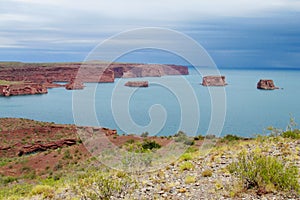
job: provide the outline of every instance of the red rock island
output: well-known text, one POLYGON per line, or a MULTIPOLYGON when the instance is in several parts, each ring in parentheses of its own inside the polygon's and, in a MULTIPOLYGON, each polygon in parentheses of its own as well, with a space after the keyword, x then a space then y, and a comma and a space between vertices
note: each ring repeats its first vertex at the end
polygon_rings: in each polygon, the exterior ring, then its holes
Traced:
POLYGON ((148 87, 149 86, 148 81, 130 81, 126 83, 125 82, 125 86, 132 87, 148 87))
POLYGON ((0 82, 0 96, 4 96, 23 95, 42 94, 44 94, 48 92, 46 87, 43 85, 35 83, 27 82, 28 83, 18 82, 12 83, 8 82, 4 84, 0 82))
POLYGON ((257 84, 257 89, 270 90, 279 89, 279 87, 276 87, 273 80, 265 80, 261 79, 257 84))
POLYGON ((204 77, 203 78, 202 85, 205 86, 223 86, 227 85, 226 81, 225 80, 225 76, 206 76, 204 77))

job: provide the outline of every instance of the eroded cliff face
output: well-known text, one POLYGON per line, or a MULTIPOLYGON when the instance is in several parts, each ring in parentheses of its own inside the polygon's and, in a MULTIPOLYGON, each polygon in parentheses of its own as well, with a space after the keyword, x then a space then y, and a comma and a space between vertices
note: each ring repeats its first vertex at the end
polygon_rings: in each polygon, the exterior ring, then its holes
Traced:
POLYGON ((206 76, 204 77, 203 78, 202 85, 205 86, 223 86, 227 85, 226 81, 225 80, 225 76, 206 76))
POLYGON ((27 95, 40 94, 44 94, 48 93, 48 92, 47 88, 43 85, 34 83, 22 83, 22 84, 4 85, 0 85, 0 95, 2 96, 6 96, 23 95, 27 95))
POLYGON ((6 66, 0 63, 0 80, 15 81, 28 81, 45 85, 45 87, 58 87, 62 86, 52 82, 69 82, 74 79, 79 80, 79 82, 114 82, 114 78, 124 78, 147 77, 158 77, 166 75, 188 75, 188 68, 184 66, 172 65, 148 64, 115 63, 109 64, 91 64, 71 63, 63 64, 65 63, 41 64, 19 63, 17 65, 13 65, 6 66))
POLYGON ((261 79, 257 84, 257 89, 270 90, 279 89, 279 87, 276 87, 273 80, 267 80, 261 79))

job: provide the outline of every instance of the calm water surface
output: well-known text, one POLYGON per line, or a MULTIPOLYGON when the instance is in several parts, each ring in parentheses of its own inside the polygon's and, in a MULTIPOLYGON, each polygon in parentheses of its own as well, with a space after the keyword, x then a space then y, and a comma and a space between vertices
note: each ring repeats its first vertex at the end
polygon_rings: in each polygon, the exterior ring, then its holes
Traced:
MULTIPOLYGON (((226 106, 226 118, 222 134, 235 134, 243 136, 254 136, 254 134, 262 133, 266 127, 271 126, 281 128, 285 128, 288 122, 291 114, 300 124, 300 83, 299 79, 300 75, 300 71, 268 70, 222 70, 221 73, 225 75, 227 80, 228 84, 225 88, 227 101, 226 106), (271 91, 256 90, 256 84, 260 78, 274 79, 276 85, 283 89, 271 91)), ((155 77, 148 78, 132 79, 133 80, 148 80, 150 83, 150 88, 138 88, 127 102, 126 95, 133 89, 123 86, 123 83, 131 79, 117 79, 115 83, 96 84, 92 83, 86 83, 86 89, 79 91, 74 91, 84 96, 88 92, 93 92, 96 87, 95 96, 95 108, 98 121, 101 126, 117 129, 120 134, 124 132, 118 125, 113 116, 111 106, 111 100, 113 92, 117 87, 118 94, 114 100, 115 105, 128 103, 130 117, 134 123, 144 128, 138 129, 128 123, 127 132, 140 134, 141 130, 153 133, 154 130, 159 129, 158 135, 170 135, 176 132, 180 129, 181 115, 180 103, 173 92, 161 86, 152 83, 164 79, 172 82, 172 77, 155 78, 155 77), (160 105, 165 109, 166 118, 159 112, 153 114, 154 118, 161 122, 165 120, 164 127, 147 126, 151 121, 149 114, 149 109, 154 105, 160 105)), ((0 117, 11 117, 26 118, 43 121, 67 124, 74 123, 72 108, 72 95, 73 91, 69 91, 62 88, 50 89, 48 94, 42 95, 4 97, 0 97, 0 117)), ((190 75, 184 77, 192 87, 197 97, 199 103, 200 121, 197 133, 206 134, 211 115, 211 109, 210 96, 207 88, 200 85, 202 77, 190 68, 190 75)), ((87 113, 80 125, 96 125, 87 113)), ((179 90, 181 86, 174 83, 179 90)), ((192 106, 188 109, 195 109, 192 106)), ((188 119, 192 123, 193 119, 188 119)), ((188 128, 184 131, 188 132, 188 128)))

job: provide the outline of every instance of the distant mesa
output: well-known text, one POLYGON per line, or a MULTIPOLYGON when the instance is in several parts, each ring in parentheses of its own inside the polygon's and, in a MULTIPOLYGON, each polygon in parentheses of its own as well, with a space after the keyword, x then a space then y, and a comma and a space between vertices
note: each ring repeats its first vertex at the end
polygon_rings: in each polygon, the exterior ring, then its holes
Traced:
POLYGON ((261 79, 257 84, 257 89, 268 90, 280 89, 278 88, 280 87, 276 87, 273 80, 269 80, 261 79))
POLYGON ((125 86, 132 87, 148 87, 149 85, 148 81, 128 81, 126 84, 125 82, 125 86))
POLYGON ((68 90, 79 90, 84 89, 84 84, 81 82, 73 80, 72 80, 67 84, 66 83, 65 88, 68 90))
POLYGON ((226 81, 225 80, 225 76, 206 76, 204 77, 203 78, 202 85, 205 86, 223 86, 227 85, 226 81))
POLYGON ((94 62, 80 63, 24 63, 8 62, 10 63, 0 62, 0 86, 4 81, 11 82, 29 82, 33 83, 29 87, 25 86, 18 86, 18 89, 10 86, 8 87, 1 86, 0 91, 6 90, 2 94, 2 95, 27 94, 47 93, 47 88, 65 87, 65 88, 70 90, 77 89, 83 89, 83 82, 106 83, 113 83, 116 78, 125 78, 148 77, 158 77, 170 75, 189 75, 188 67, 179 65, 148 64, 128 63, 111 63, 92 61, 94 62), (55 82, 68 82, 67 85, 58 84, 55 82), (76 83, 71 81, 76 79, 76 83), (9 92, 13 89, 13 92, 9 92))

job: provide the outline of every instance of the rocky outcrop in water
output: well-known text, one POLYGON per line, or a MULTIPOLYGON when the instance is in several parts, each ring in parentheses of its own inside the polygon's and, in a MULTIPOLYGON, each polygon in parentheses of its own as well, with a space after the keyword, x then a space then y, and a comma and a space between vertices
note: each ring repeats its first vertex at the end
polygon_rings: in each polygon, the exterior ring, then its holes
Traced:
POLYGON ((81 82, 75 81, 77 80, 72 80, 72 81, 65 85, 65 88, 68 90, 77 90, 84 89, 84 84, 81 82))
POLYGON ((203 78, 202 85, 205 86, 223 86, 227 85, 226 81, 225 80, 225 76, 206 76, 204 77, 203 78))
POLYGON ((128 81, 125 85, 125 86, 132 87, 148 87, 149 86, 148 81, 128 81))
POLYGON ((257 84, 257 89, 268 90, 280 89, 278 88, 280 87, 276 87, 273 80, 267 80, 261 79, 257 84))
POLYGON ((21 84, 4 85, 0 85, 0 95, 2 96, 6 96, 23 95, 27 95, 40 94, 44 94, 48 93, 48 91, 46 87, 40 84, 32 83, 23 83, 21 84))

